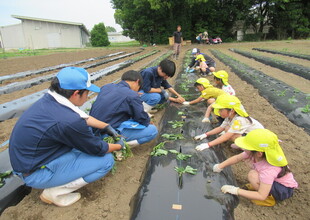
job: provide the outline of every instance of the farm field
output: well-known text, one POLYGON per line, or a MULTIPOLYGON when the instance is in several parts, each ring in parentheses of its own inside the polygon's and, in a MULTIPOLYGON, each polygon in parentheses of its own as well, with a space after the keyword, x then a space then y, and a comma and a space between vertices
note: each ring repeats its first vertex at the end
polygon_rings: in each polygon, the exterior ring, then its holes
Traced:
MULTIPOLYGON (((281 145, 285 153, 299 186, 292 198, 279 203, 274 207, 269 208, 256 206, 246 199, 242 198, 234 212, 236 219, 240 220, 289 219, 308 219, 310 214, 309 206, 310 180, 308 159, 310 155, 309 150, 310 136, 302 128, 295 125, 283 114, 277 110, 264 98, 259 95, 258 90, 238 77, 230 68, 215 58, 217 70, 226 70, 230 75, 229 81, 238 96, 251 116, 259 121, 267 128, 275 132, 282 141, 281 145)), ((110 173, 103 179, 90 184, 79 190, 82 194, 82 200, 69 207, 60 208, 42 203, 39 197, 41 190, 35 189, 16 206, 7 208, 0 217, 2 219, 89 219, 130 219, 130 202, 140 185, 141 175, 145 169, 151 148, 156 145, 156 141, 133 149, 134 157, 129 158, 125 161, 117 163, 117 169, 114 175, 110 173)), ((176 62, 178 73, 184 69, 183 58, 187 50, 198 47, 202 52, 214 57, 208 49, 218 50, 245 64, 285 83, 306 94, 310 94, 310 84, 308 80, 297 75, 266 65, 233 52, 228 49, 233 48, 254 52, 263 56, 279 59, 288 62, 310 67, 310 61, 276 54, 252 51, 252 48, 262 48, 310 55, 310 41, 285 41, 246 43, 236 43, 216 45, 189 45, 183 47, 180 57, 176 62)), ((106 55, 122 51, 128 53, 142 50, 138 47, 83 50, 79 52, 60 53, 41 56, 0 59, 0 76, 62 64, 106 55)), ((146 47, 141 53, 95 67, 86 69, 91 73, 112 65, 158 50, 160 51, 125 68, 110 75, 104 77, 94 83, 99 86, 115 81, 127 70, 139 70, 149 63, 170 50, 171 46, 159 46, 155 47, 146 47)), ((22 90, 0 95, 0 104, 5 103, 42 90, 48 88, 50 82, 45 82, 22 90)), ((0 144, 8 140, 17 118, 14 118, 0 122, 0 144)), ((247 182, 246 175, 248 168, 242 163, 233 167, 233 172, 240 187, 247 182)), ((34 78, 39 76, 33 75, 20 79, 3 81, 1 86, 34 78)), ((227 158, 239 152, 229 149, 229 144, 221 145, 227 158)), ((155 114, 154 123, 159 126, 164 110, 155 114)), ((56 73, 57 70, 44 73, 45 74, 56 73)), ((173 85, 175 77, 169 80, 173 85)), ((213 77, 207 76, 211 83, 213 77)))

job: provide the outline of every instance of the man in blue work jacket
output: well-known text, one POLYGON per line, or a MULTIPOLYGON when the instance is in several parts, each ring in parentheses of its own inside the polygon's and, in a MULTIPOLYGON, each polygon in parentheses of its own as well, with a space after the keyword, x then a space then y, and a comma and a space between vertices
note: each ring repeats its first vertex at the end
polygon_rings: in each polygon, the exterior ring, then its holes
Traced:
MULTIPOLYGON (((132 147, 151 141, 157 136, 158 132, 156 127, 150 123, 150 119, 148 115, 144 110, 141 99, 138 92, 143 82, 141 74, 132 70, 124 73, 121 78, 122 81, 117 84, 111 83, 103 86, 95 102, 94 102, 90 111, 90 115, 100 120, 110 124, 115 129, 125 138, 128 144, 132 147)), ((99 129, 94 129, 96 133, 99 129)))
POLYGON ((153 107, 157 104, 161 104, 169 100, 174 102, 183 103, 185 100, 180 94, 176 92, 168 82, 167 79, 173 77, 175 73, 176 69, 175 63, 170 60, 166 59, 161 61, 159 65, 157 66, 147 68, 140 72, 143 78, 143 82, 142 89, 138 92, 142 93, 141 100, 142 98, 145 111, 149 113, 153 107), (169 97, 169 95, 165 90, 167 89, 170 93, 175 94, 176 98, 169 97))
POLYGON ((74 191, 86 185, 103 177, 112 169, 114 162, 113 156, 110 152, 121 149, 124 145, 122 140, 113 144, 108 144, 98 137, 94 136, 91 129, 87 126, 92 124, 102 128, 110 133, 114 131, 105 123, 97 120, 89 116, 77 107, 83 105, 87 100, 89 91, 99 92, 99 87, 91 84, 89 74, 85 69, 77 67, 66 67, 60 71, 51 83, 49 91, 26 111, 25 111, 16 124, 11 135, 9 149, 10 159, 14 172, 29 186, 35 188, 44 189, 40 197, 43 202, 60 206, 68 206, 79 200, 81 196, 80 193, 71 193, 74 191))

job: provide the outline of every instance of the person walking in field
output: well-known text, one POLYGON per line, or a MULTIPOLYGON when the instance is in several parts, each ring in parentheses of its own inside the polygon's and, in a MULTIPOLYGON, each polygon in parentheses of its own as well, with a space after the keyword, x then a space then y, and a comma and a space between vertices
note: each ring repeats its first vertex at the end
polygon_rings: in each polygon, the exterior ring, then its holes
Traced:
POLYGON ((10 159, 14 173, 20 177, 28 186, 39 189, 44 189, 40 197, 43 202, 60 206, 68 206, 78 201, 81 197, 80 193, 72 193, 78 189, 105 176, 112 168, 114 164, 114 159, 111 152, 120 150, 125 147, 122 138, 114 144, 109 144, 94 135, 89 126, 101 127, 103 131, 115 138, 115 131, 107 124, 87 115, 86 113, 80 110, 77 106, 82 106, 87 100, 89 91, 100 92, 100 88, 90 83, 90 76, 85 69, 77 67, 66 67, 58 72, 57 76, 52 81, 49 91, 39 100, 23 113, 16 124, 10 138, 9 153, 10 159))
POLYGON ((261 206, 274 206, 277 201, 281 201, 292 197, 294 189, 298 187, 298 185, 288 165, 288 163, 284 153, 279 143, 277 135, 266 129, 257 129, 250 132, 244 137, 240 137, 235 140, 235 144, 245 151, 244 152, 229 158, 221 163, 213 165, 213 172, 220 173, 227 167, 245 160, 250 165, 251 169, 248 174, 249 183, 245 185, 244 189, 231 185, 225 185, 221 187, 222 192, 241 196, 251 200, 255 204, 261 206))
POLYGON ((178 24, 177 29, 173 34, 174 40, 174 58, 177 59, 178 59, 180 53, 183 40, 181 29, 181 26, 179 25, 178 24))

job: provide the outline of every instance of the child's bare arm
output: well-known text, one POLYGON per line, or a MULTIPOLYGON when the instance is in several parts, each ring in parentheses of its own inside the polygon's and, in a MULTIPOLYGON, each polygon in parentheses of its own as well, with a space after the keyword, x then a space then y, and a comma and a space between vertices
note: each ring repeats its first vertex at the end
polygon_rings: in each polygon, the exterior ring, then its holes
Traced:
POLYGON ((198 98, 189 102, 189 104, 195 104, 200 102, 204 99, 202 97, 198 97, 198 98))
POLYGON ((239 153, 241 154, 238 154, 227 159, 218 165, 218 166, 220 169, 224 169, 224 168, 232 165, 238 163, 243 160, 243 153, 239 153))

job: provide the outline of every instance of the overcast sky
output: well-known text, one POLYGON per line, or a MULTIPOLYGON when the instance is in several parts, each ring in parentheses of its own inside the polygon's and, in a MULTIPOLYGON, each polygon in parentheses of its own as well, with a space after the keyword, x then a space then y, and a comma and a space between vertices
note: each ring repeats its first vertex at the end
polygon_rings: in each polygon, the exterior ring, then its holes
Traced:
POLYGON ((0 26, 3 26, 20 23, 19 19, 12 18, 11 15, 15 15, 47 19, 83 23, 90 32, 94 25, 103 22, 106 26, 110 26, 114 27, 118 31, 122 30, 120 26, 115 23, 114 16, 114 10, 111 5, 110 0, 0 0, 0 26))

